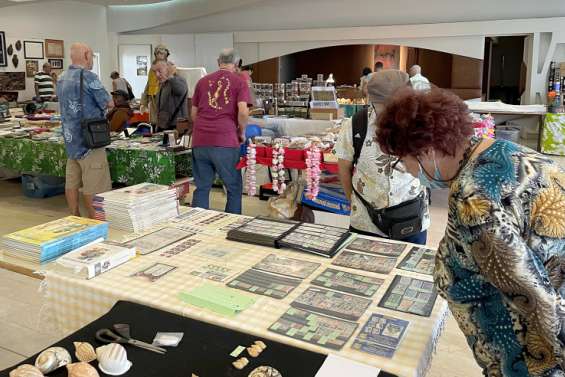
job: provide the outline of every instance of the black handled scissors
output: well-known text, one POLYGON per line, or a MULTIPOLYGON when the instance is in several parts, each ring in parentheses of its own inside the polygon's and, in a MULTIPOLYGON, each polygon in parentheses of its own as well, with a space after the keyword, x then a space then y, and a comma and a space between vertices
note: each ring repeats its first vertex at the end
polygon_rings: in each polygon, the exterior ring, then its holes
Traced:
POLYGON ((127 326, 127 331, 124 331, 122 325, 114 325, 114 330, 108 329, 107 328, 98 330, 95 335, 97 340, 104 343, 116 343, 127 344, 144 349, 161 354, 166 354, 166 349, 147 343, 134 339, 129 336, 129 326, 127 326))

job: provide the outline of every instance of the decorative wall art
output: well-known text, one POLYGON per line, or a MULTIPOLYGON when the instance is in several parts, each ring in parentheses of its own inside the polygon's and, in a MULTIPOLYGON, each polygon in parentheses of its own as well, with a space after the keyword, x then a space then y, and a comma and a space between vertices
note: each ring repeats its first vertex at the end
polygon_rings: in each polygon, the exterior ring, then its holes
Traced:
POLYGON ((24 41, 24 58, 27 59, 44 59, 43 46, 43 42, 35 41, 24 41))
POLYGON ((17 52, 21 51, 22 47, 22 44, 20 40, 18 40, 15 44, 16 51, 19 51, 17 52))
POLYGON ((35 75, 39 70, 39 64, 38 60, 26 60, 26 77, 31 78, 33 78, 35 75))
POLYGON ((147 76, 148 72, 148 57, 146 56, 138 56, 136 57, 137 69, 137 76, 147 76))
POLYGON ((10 44, 7 49, 7 52, 10 57, 14 52, 13 49, 12 44, 10 44))
POLYGON ((17 54, 14 54, 12 57, 12 63, 15 69, 16 68, 17 68, 19 63, 19 59, 17 54))
POLYGON ((0 67, 6 67, 8 63, 7 60, 7 54, 5 40, 5 33, 0 31, 0 67))
POLYGON ((0 90, 7 91, 21 90, 25 90, 25 72, 0 72, 0 90))
POLYGON ((64 41, 62 40, 46 39, 45 42, 45 54, 47 58, 64 58, 64 41))
POLYGON ((63 69, 63 59, 48 59, 48 63, 50 64, 53 69, 63 69))

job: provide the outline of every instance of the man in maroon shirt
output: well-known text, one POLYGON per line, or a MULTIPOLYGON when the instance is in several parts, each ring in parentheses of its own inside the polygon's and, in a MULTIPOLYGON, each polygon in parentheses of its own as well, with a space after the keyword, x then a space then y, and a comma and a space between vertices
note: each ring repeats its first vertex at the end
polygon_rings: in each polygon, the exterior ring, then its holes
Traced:
POLYGON ((217 172, 227 189, 227 202, 225 212, 241 214, 242 184, 241 172, 236 168, 240 155, 240 145, 244 140, 244 134, 249 115, 248 106, 251 101, 248 84, 235 72, 237 63, 239 59, 235 50, 227 49, 222 51, 218 59, 219 70, 200 79, 196 86, 192 99, 192 109, 191 114, 194 124, 192 143, 193 147, 192 160, 196 189, 193 196, 192 206, 209 209, 209 193, 217 172))

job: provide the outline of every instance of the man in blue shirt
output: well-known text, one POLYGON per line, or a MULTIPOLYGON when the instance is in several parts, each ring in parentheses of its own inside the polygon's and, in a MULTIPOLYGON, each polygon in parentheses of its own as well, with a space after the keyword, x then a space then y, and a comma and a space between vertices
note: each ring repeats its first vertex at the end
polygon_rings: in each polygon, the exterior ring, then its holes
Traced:
POLYGON ((81 124, 81 119, 98 118, 103 118, 107 109, 114 106, 110 96, 103 86, 96 74, 91 71, 93 63, 93 53, 90 47, 81 43, 76 43, 71 46, 71 66, 58 81, 57 90, 61 111, 63 134, 68 158, 66 168, 66 196, 68 205, 72 215, 80 216, 79 205, 79 189, 82 188, 85 205, 88 211, 89 217, 94 218, 95 211, 92 205, 93 195, 111 190, 111 179, 105 148, 93 149, 87 149, 82 135, 81 124), (80 89, 81 71, 83 75, 83 104, 80 100, 80 89))

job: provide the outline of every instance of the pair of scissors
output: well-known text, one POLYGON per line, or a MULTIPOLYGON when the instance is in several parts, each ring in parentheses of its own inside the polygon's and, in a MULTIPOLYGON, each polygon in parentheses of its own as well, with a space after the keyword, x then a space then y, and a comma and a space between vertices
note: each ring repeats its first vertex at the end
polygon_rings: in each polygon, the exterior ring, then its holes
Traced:
POLYGON ((166 354, 166 349, 159 347, 153 345, 148 343, 131 338, 130 333, 129 325, 125 324, 118 324, 114 325, 112 330, 107 328, 98 330, 95 335, 97 340, 104 343, 116 343, 127 344, 161 354, 166 354))

